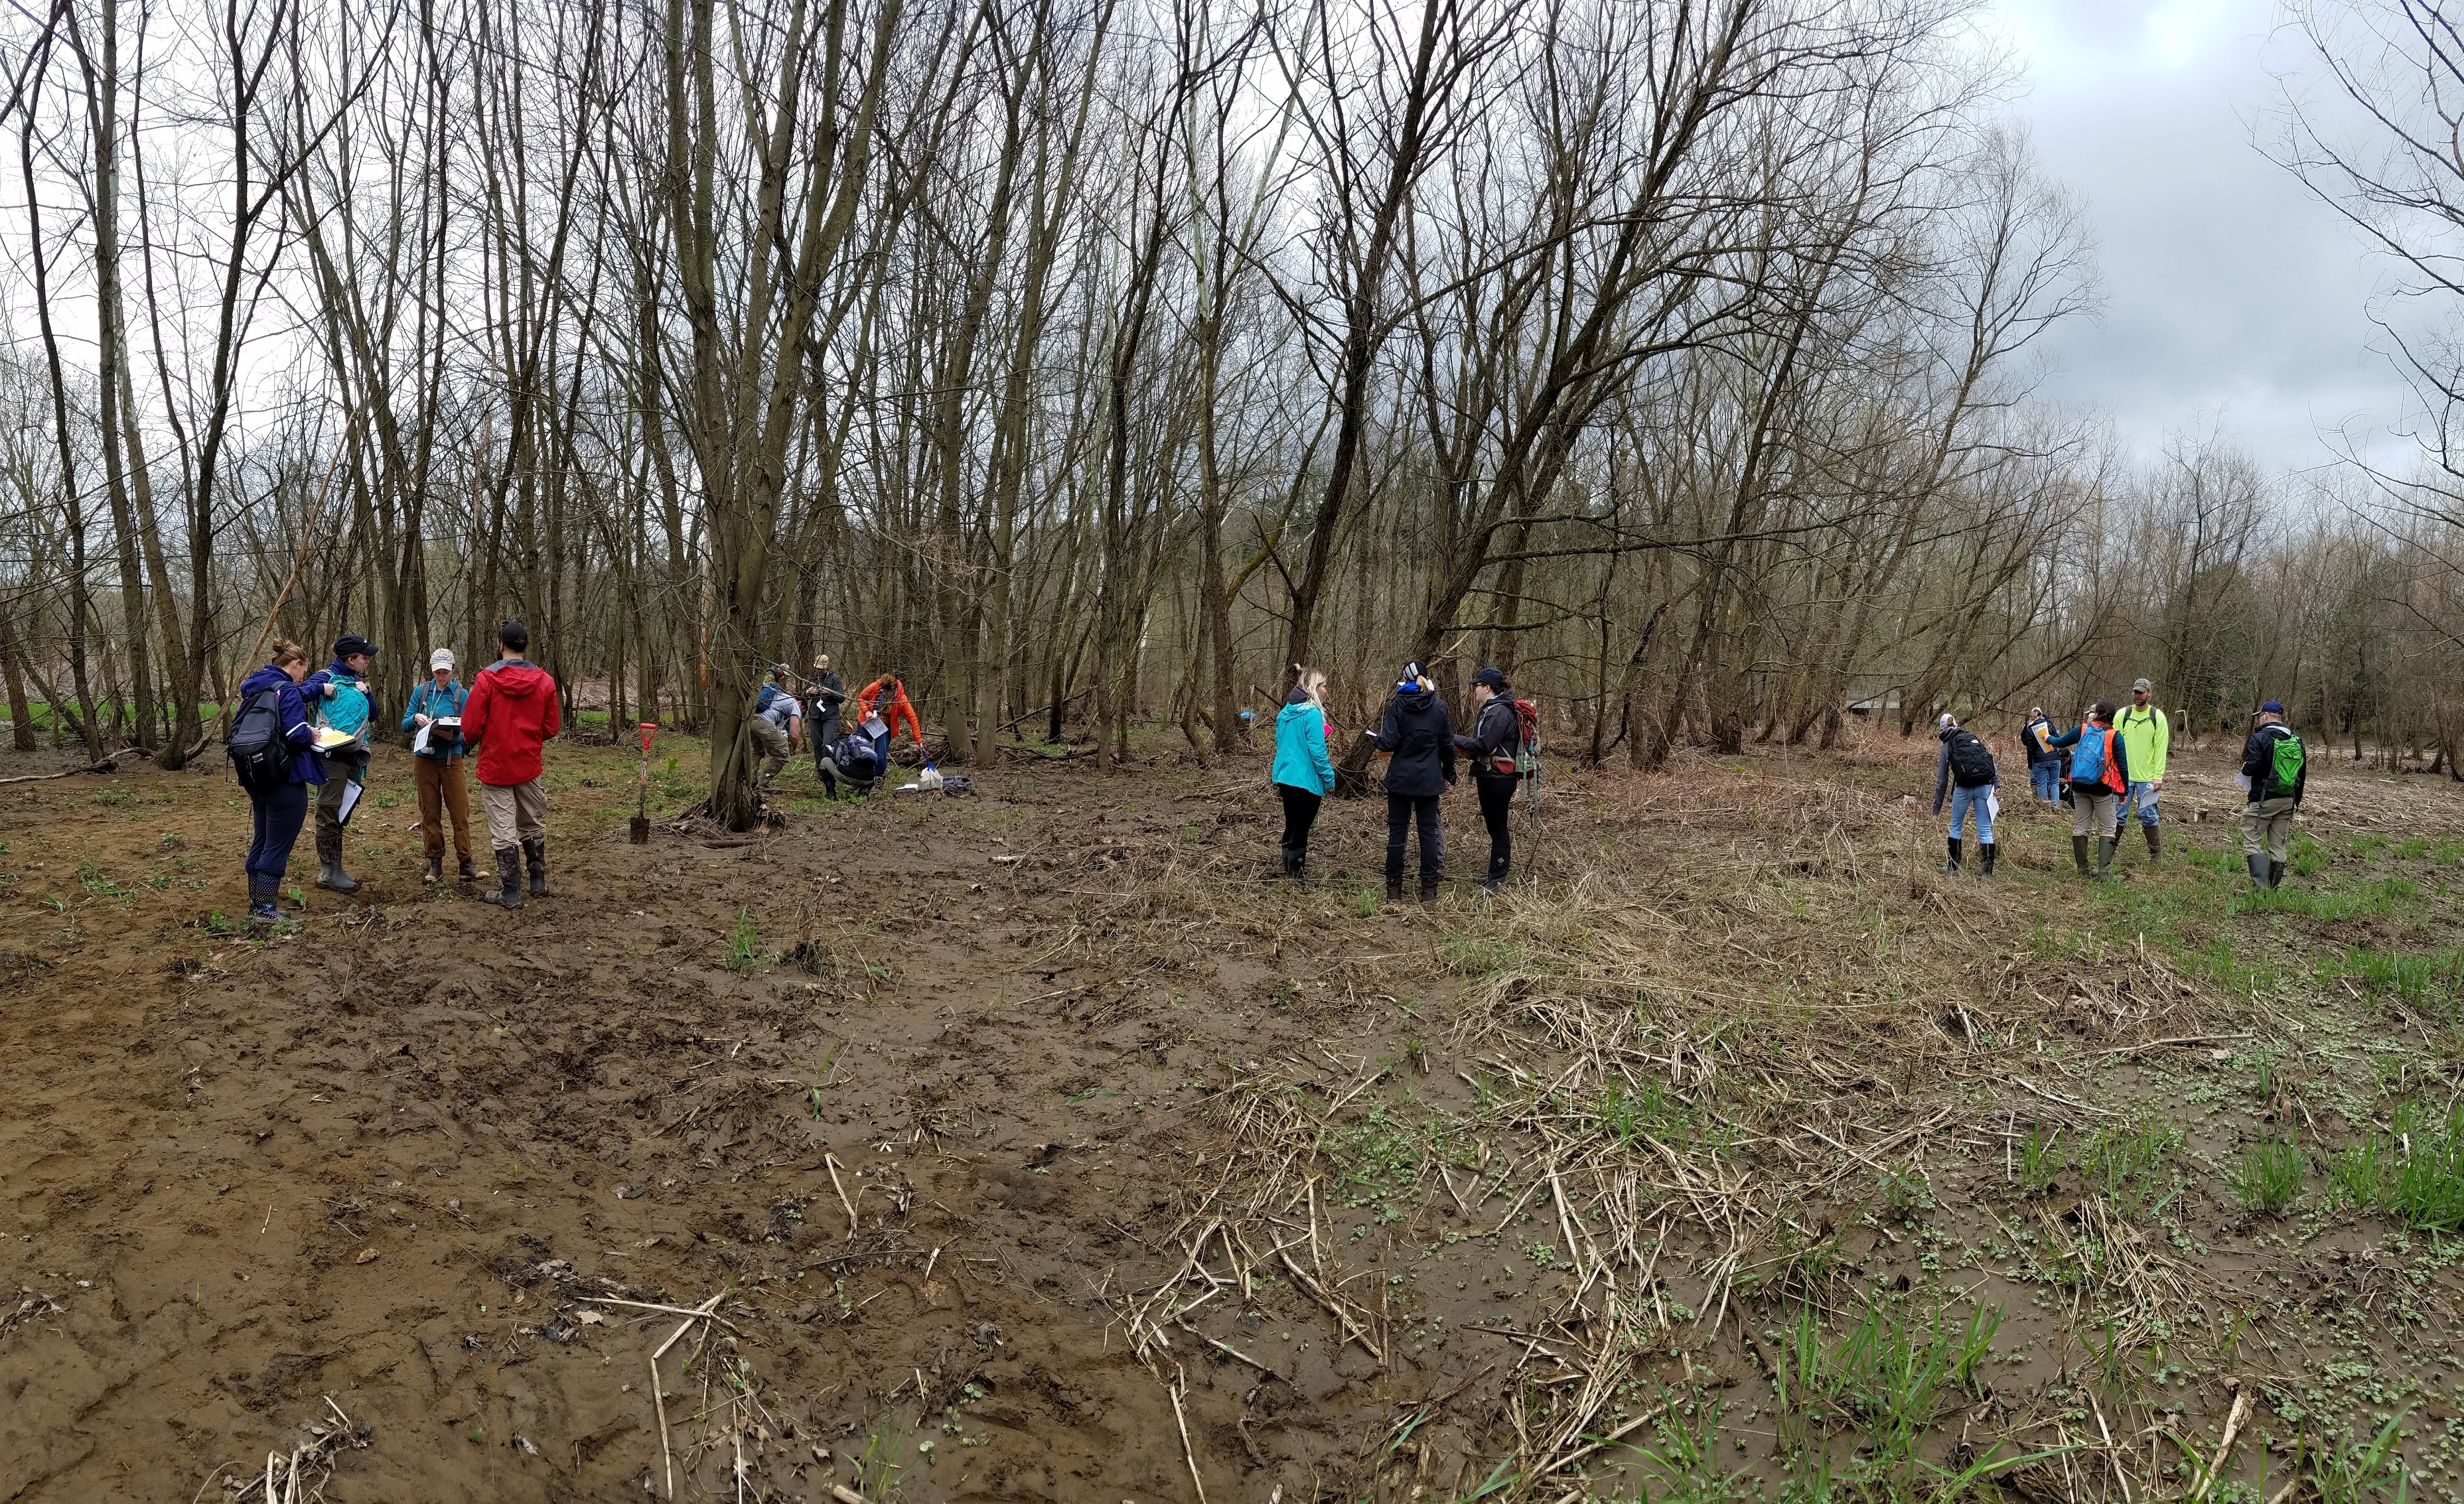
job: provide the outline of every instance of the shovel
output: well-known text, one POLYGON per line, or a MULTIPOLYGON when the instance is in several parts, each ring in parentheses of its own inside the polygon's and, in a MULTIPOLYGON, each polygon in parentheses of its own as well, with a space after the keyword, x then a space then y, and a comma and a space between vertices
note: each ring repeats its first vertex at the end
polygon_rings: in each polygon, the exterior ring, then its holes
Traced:
POLYGON ((639 723, 641 745, 641 762, 638 782, 637 814, 631 819, 629 825, 629 840, 631 844, 640 845, 649 843, 649 824, 647 818, 647 779, 648 758, 656 723, 639 723))

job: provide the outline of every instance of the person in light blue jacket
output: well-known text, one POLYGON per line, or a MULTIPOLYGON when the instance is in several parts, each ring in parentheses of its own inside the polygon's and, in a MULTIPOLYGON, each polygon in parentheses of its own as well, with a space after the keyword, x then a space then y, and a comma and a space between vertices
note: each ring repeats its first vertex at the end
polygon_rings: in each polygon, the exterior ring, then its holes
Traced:
POLYGON ((1270 775, 1284 805, 1285 822, 1282 844, 1284 877, 1305 882, 1309 836, 1323 799, 1334 788, 1334 770, 1328 749, 1331 734, 1323 702, 1326 675, 1319 670, 1301 668, 1277 719, 1275 753, 1270 775))

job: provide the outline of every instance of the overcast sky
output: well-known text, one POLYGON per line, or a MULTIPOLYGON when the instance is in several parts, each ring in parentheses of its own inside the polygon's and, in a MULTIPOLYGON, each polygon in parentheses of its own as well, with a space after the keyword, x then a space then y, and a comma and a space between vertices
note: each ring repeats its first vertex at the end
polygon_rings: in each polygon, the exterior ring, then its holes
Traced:
POLYGON ((2345 223, 2254 146, 2281 93, 2275 74, 2306 62, 2299 36, 2273 33, 2274 0, 1991 0, 1983 24, 2023 72, 2015 113, 2029 124, 2045 168, 2083 199, 2094 230, 2106 302, 2101 319, 2076 322, 2051 336, 2048 397, 2107 412, 2129 447, 2152 456, 2171 431, 2215 425, 2269 466, 2297 469, 2325 461, 2321 429, 2378 430, 2382 456, 2404 446, 2383 435, 2405 407, 2406 390, 2375 345, 2367 306, 2393 275, 2345 223))

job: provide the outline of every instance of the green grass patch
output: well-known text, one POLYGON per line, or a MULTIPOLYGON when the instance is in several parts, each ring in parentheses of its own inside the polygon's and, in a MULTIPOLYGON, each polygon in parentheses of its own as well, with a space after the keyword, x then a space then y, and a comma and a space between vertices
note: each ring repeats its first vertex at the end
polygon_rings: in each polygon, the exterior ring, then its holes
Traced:
POLYGON ((2413 1006, 2452 1005, 2464 997, 2464 949, 2418 951, 2348 946, 2340 955, 2321 959, 2316 969, 2322 985, 2351 979, 2374 995, 2392 997, 2413 1006))
POLYGON ((2371 1134, 2344 1149, 2330 1167, 2331 1186, 2338 1199, 2346 1205, 2390 1216, 2421 1230, 2453 1231, 2464 1227, 2464 1101, 2438 1111, 2411 1101, 2398 1105, 2388 1131, 2371 1134))
POLYGON ((2231 1171, 2231 1184, 2237 1198, 2250 1210, 2268 1215, 2279 1214, 2296 1200, 2308 1168, 2306 1157, 2299 1146, 2286 1140, 2275 1139, 2253 1144, 2231 1171))

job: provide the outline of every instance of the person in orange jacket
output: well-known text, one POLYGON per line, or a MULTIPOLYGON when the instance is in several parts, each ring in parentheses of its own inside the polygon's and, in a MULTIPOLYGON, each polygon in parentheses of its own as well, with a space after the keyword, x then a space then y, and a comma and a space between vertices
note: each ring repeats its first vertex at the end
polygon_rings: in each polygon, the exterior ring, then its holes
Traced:
POLYGON ((878 714, 886 729, 877 739, 879 758, 883 768, 887 770, 890 748, 902 719, 920 752, 924 743, 920 721, 900 681, 893 675, 884 675, 863 687, 858 694, 859 725, 871 721, 878 714))

